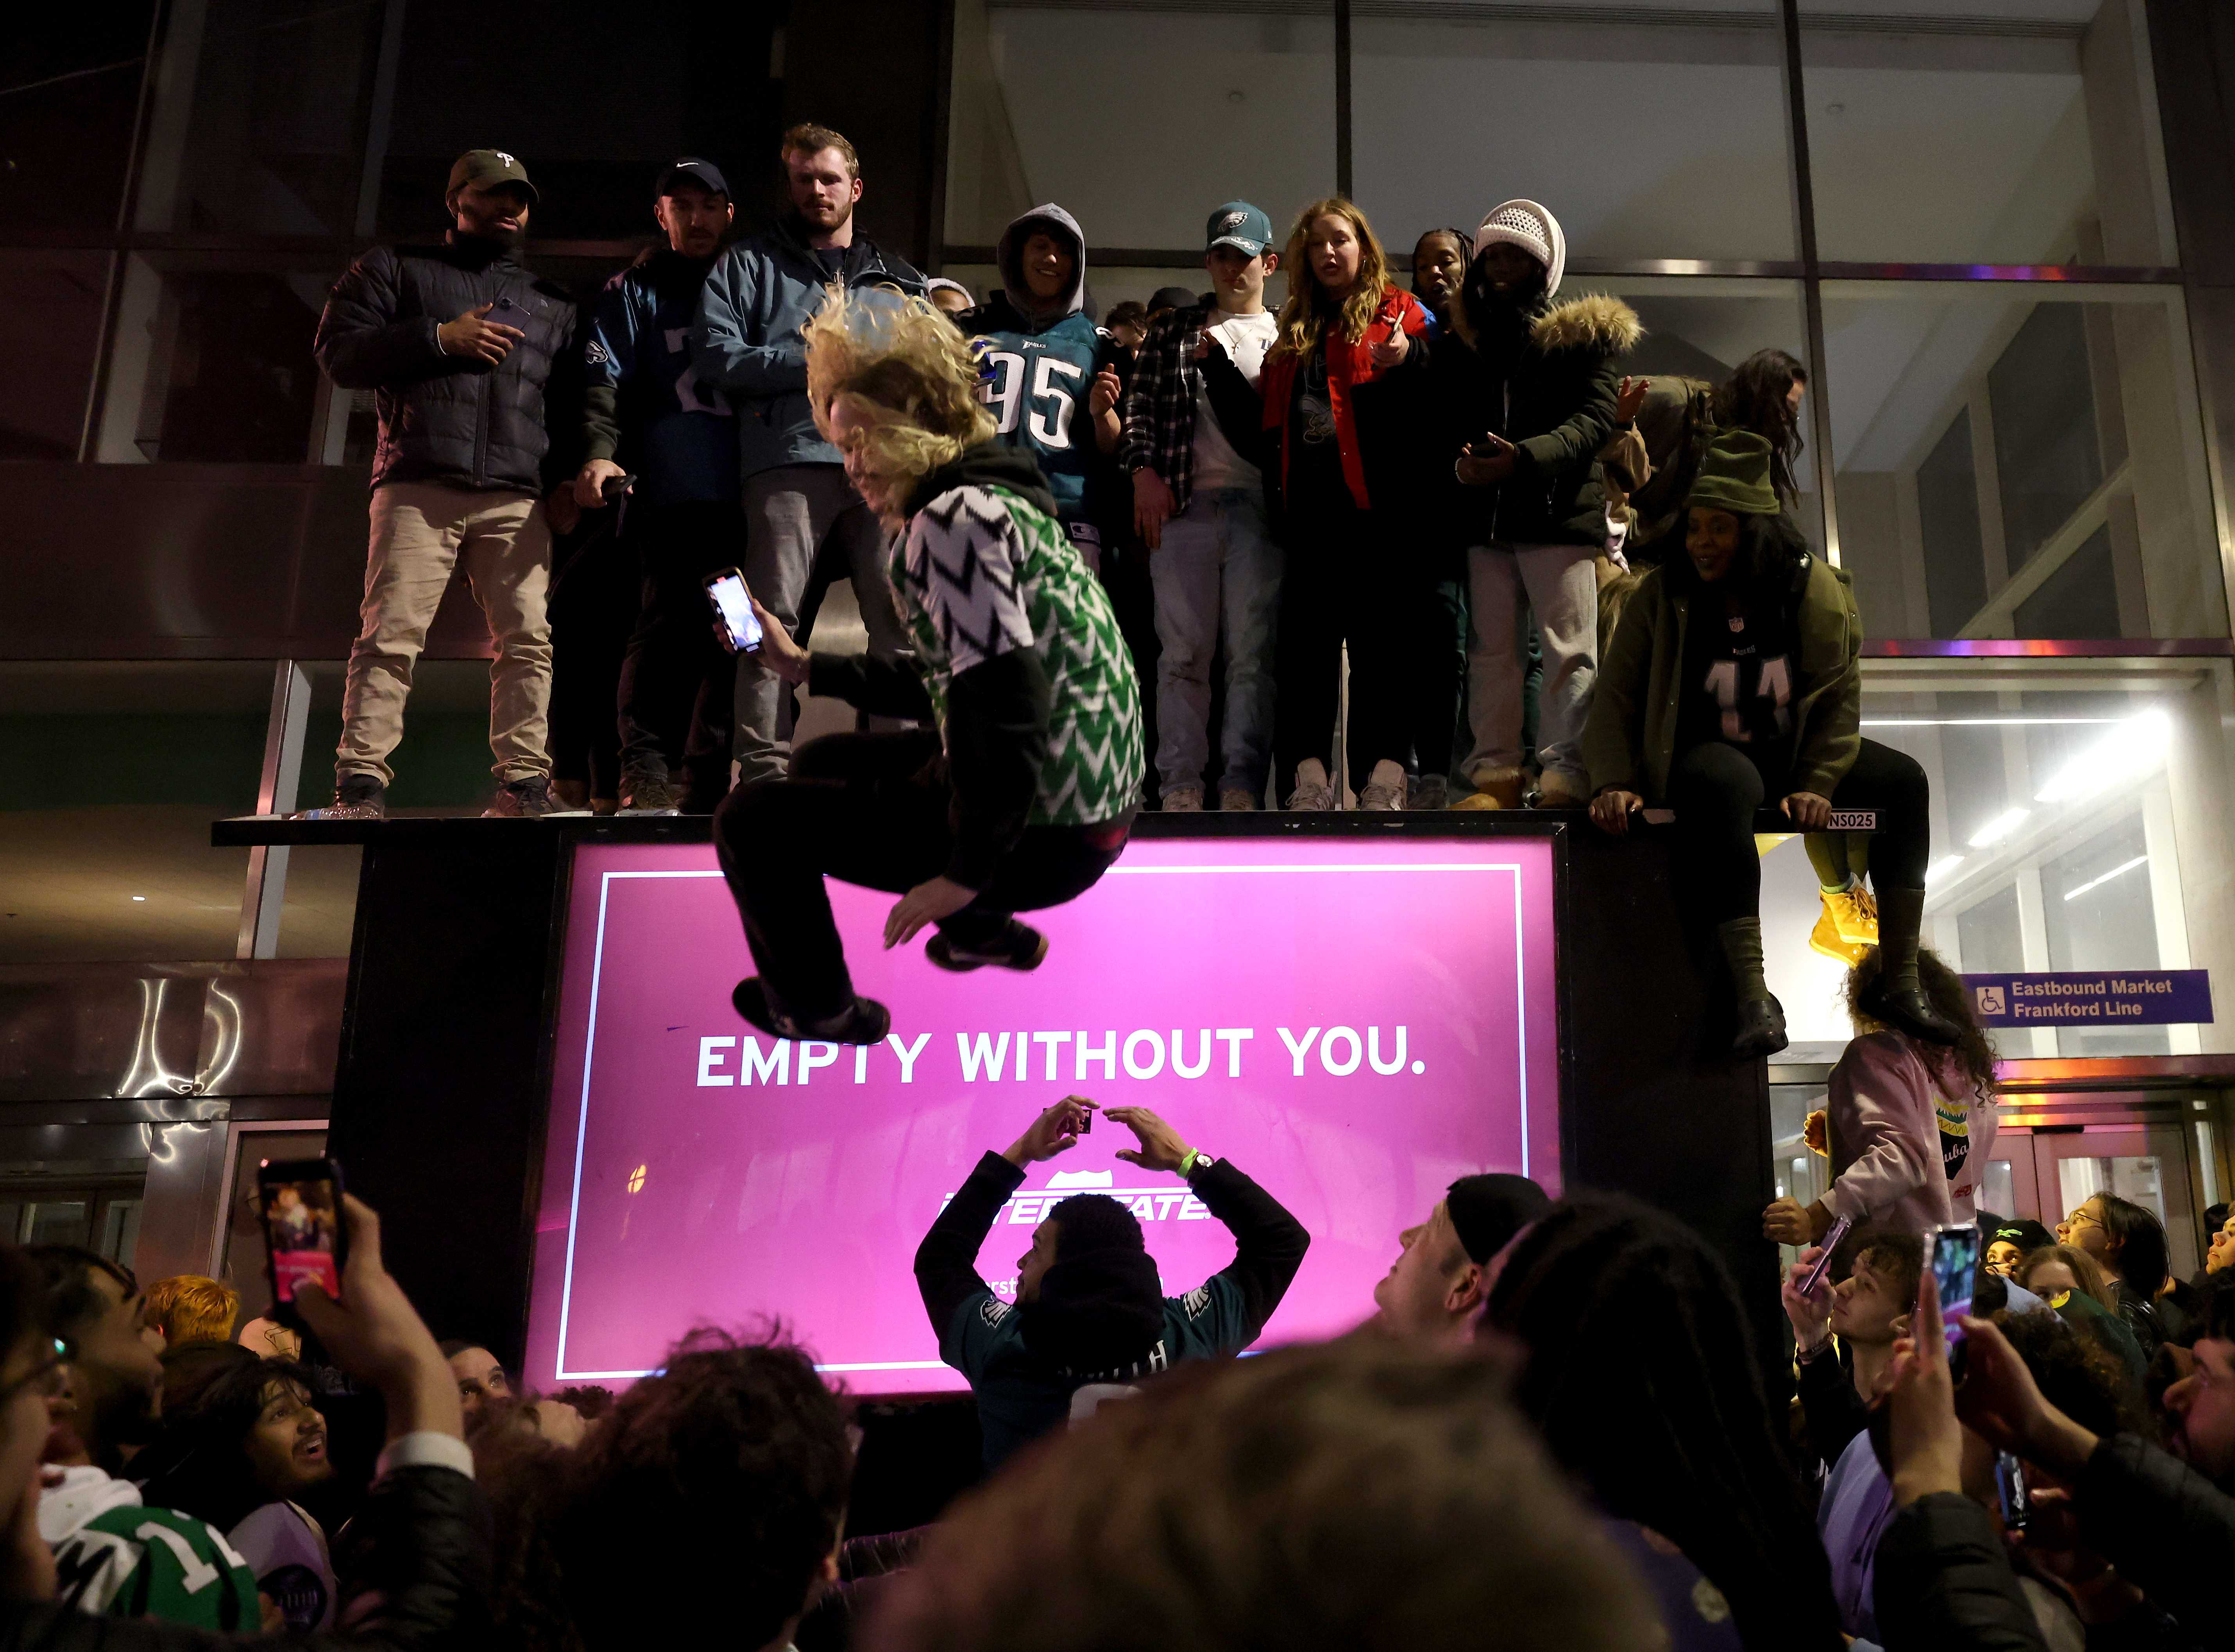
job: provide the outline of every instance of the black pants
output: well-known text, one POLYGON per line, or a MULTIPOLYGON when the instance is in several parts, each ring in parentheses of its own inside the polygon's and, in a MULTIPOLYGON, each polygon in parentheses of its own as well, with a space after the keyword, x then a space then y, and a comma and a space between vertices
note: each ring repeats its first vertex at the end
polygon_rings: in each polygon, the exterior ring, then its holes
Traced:
POLYGON ((1330 509, 1292 509, 1288 514, 1275 655, 1275 793, 1285 795, 1301 761, 1317 757, 1334 777, 1332 757, 1344 645, 1348 644, 1350 669, 1347 744, 1351 788, 1363 788, 1379 760, 1406 762, 1412 748, 1426 582, 1392 575, 1410 547, 1382 542, 1376 515, 1346 505, 1330 509))
MULTIPOLYGON (((1688 875, 1697 879, 1712 922, 1759 915, 1760 867, 1753 836, 1755 810, 1789 794, 1791 785, 1782 776, 1766 776, 1747 751, 1720 742, 1705 742, 1679 754, 1671 770, 1668 795, 1688 875)), ((1829 800, 1836 810, 1876 810, 1878 829, 1869 842, 1872 880, 1881 888, 1922 888, 1929 855, 1929 782, 1919 764, 1905 754, 1864 738, 1858 757, 1829 800)))
MULTIPOLYGON (((800 1019, 818 1019, 841 1013, 853 1003, 854 991, 823 881, 826 874, 861 886, 900 894, 944 872, 952 850, 951 790, 937 734, 914 730, 899 732, 838 734, 812 741, 795 753, 788 779, 743 783, 716 813, 714 833, 720 863, 736 901, 764 989, 774 1003, 800 1019)), ((942 932, 964 947, 993 942, 1015 912, 1061 905, 1091 888, 1124 849, 1124 825, 1115 823, 1094 827, 1029 827, 975 902, 938 923, 942 932)))
POLYGON ((1447 776, 1452 766, 1454 738, 1464 708, 1466 676, 1467 599, 1464 580, 1430 576, 1418 594, 1418 646, 1411 652, 1410 723, 1413 754, 1419 776, 1447 776))
POLYGON ((593 797, 612 798, 617 796, 621 746, 613 716, 616 686, 638 605, 637 584, 628 545, 614 535, 610 523, 593 521, 554 574, 548 605, 553 659, 547 738, 554 780, 586 782, 593 797))
MULTIPOLYGON (((1098 576, 1110 598, 1116 620, 1133 663, 1140 692, 1144 759, 1142 790, 1151 797, 1157 793, 1155 760, 1157 744, 1156 706, 1161 646, 1155 628, 1153 589, 1150 570, 1150 553, 1141 547, 1128 525, 1123 534, 1105 534, 1098 576)), ((1212 678, 1215 691, 1222 685, 1221 676, 1214 672, 1212 678)), ((1209 748, 1215 755, 1219 749, 1215 735, 1209 748)))
POLYGON ((735 503, 695 502, 632 508, 626 540, 635 549, 639 605, 619 674, 617 712, 622 769, 630 775, 665 781, 681 770, 690 802, 706 810, 728 790, 736 658, 717 640, 703 580, 718 569, 741 565, 744 546, 744 519, 735 503))

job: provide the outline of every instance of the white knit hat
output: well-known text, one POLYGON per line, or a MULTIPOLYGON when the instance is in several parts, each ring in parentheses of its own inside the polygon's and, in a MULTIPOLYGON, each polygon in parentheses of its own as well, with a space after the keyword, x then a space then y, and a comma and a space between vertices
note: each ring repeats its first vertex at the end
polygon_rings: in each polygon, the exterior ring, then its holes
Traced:
POLYGON ((1546 297, 1557 295, 1564 272, 1565 254, 1564 236, 1555 217, 1539 203, 1525 199, 1514 199, 1494 207, 1483 220, 1475 236, 1476 256, 1491 244, 1503 243, 1517 246, 1537 260, 1546 270, 1546 297))

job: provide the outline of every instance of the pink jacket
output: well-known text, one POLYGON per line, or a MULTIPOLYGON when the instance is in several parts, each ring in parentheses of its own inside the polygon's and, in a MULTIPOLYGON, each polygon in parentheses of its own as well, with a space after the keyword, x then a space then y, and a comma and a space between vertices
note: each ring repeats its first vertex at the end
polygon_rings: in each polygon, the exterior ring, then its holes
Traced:
POLYGON ((1825 1203, 1832 1214, 1912 1232, 1973 1222, 1976 1213, 1974 1196, 1995 1139, 1997 1116, 1992 1103, 1976 1095, 1950 1053, 1921 1046, 1902 1033, 1880 1030, 1852 1039, 1830 1077, 1826 1139, 1834 1179, 1825 1203))

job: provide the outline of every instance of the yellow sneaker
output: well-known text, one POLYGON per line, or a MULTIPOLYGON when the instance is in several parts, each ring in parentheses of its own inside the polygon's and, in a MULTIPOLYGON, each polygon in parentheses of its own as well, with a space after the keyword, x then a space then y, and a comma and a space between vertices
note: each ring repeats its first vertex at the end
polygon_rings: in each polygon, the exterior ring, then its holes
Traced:
POLYGON ((1450 805, 1456 810, 1515 810, 1524 806, 1524 778, 1518 770, 1488 770, 1476 777, 1477 790, 1450 805))
POLYGON ((1825 907, 1843 939, 1863 947, 1875 947, 1878 941, 1878 911, 1874 897, 1867 887, 1858 882, 1844 894, 1824 894, 1825 907))

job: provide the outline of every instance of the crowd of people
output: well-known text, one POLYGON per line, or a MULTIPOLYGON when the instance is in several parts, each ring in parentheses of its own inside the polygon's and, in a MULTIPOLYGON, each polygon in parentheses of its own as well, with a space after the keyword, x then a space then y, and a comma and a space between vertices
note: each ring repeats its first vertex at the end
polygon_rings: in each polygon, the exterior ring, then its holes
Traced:
POLYGON ((1580 810, 1618 836, 1644 810, 1669 811, 1737 991, 1736 1054, 1772 1053, 1786 1037, 1762 963, 1756 815, 1807 835, 1825 903, 1815 943, 1835 957, 1881 949, 1880 1016, 1944 1044, 1955 1032, 1917 973, 1930 800, 1919 765, 1859 733, 1861 623, 1846 576, 1810 549, 1796 518, 1805 369, 1780 349, 1757 351, 1720 383, 1622 371, 1644 327, 1617 297, 1565 291, 1566 243, 1551 209, 1518 198, 1415 242, 1409 292, 1367 215, 1340 196, 1303 206, 1282 243, 1262 208, 1230 200, 1205 220, 1205 292, 1174 287, 1093 319, 1085 227, 1055 202, 1019 214, 995 249, 1002 285, 980 301, 952 279, 927 279, 857 226, 862 166, 842 134, 810 123, 783 135, 784 212, 770 230, 734 237, 737 200, 718 166, 684 156, 654 180, 658 241, 584 307, 520 261, 537 192, 518 156, 472 150, 451 171, 443 243, 371 251, 335 285, 316 340, 319 364, 339 387, 372 390, 380 418, 362 628, 350 655, 333 819, 380 817, 414 665, 445 586, 462 565, 490 624, 495 815, 711 813, 760 974, 738 987, 740 1013, 777 1034, 875 1042, 889 1014, 852 992, 819 886, 825 874, 898 893, 888 946, 934 925, 942 967, 1034 967, 1046 941, 1013 914, 1074 898, 1116 858, 1137 810, 1580 810), (826 591, 849 581, 866 628, 868 654, 815 654, 808 646, 826 591), (704 587, 740 570, 764 639, 744 652, 724 645, 704 587), (798 687, 855 708, 855 731, 792 751, 798 687), (1864 836, 1829 829, 1852 810, 1876 823, 1864 836))
POLYGON ((1950 1052, 1859 1016, 1816 1137, 1832 1164, 1824 1199, 1772 1204, 1764 1232, 1803 1246, 1781 1291, 1791 1348, 1760 1347, 1751 1306, 1704 1238, 1646 1204, 1493 1173, 1465 1175, 1391 1243, 1396 1257, 1348 1335, 1234 1358, 1258 1341, 1305 1259, 1311 1237, 1274 1194, 1147 1109, 1064 1097, 974 1167, 921 1241, 914 1272, 939 1352, 974 1393, 983 1472, 926 1528, 849 1534, 848 1506, 862 1435, 849 1400, 783 1331, 691 1330, 633 1386, 526 1394, 486 1346, 434 1338, 383 1265, 378 1219, 353 1198, 339 1296, 304 1285, 287 1325, 239 1321, 239 1295, 202 1277, 139 1284, 121 1265, 73 1247, 0 1248, 0 1492, 9 1503, 0 1641, 29 1649, 486 1648, 534 1652, 718 1643, 792 1652, 1487 1645, 1537 1649, 2212 1649, 2232 1645, 2224 1582, 2235 1561, 2235 1222, 2219 1207, 2204 1270, 2191 1284, 2166 1278, 2165 1229, 2143 1206, 2095 1194, 2050 1232, 1975 1208, 1996 1100, 1975 1029, 1950 1052), (1127 1162, 1178 1182, 1235 1236, 1234 1262, 1192 1289, 1169 1295, 1137 1218, 1108 1194, 1072 1193, 1045 1211, 1008 1282, 981 1279, 976 1256, 1026 1170, 1072 1150, 1096 1114, 1132 1133, 1127 1162), (1974 1224, 1983 1249, 1952 1359, 1930 1257, 1943 1230, 1974 1224), (1886 1101, 1918 1085, 1939 1099, 1922 1109, 1886 1101))

